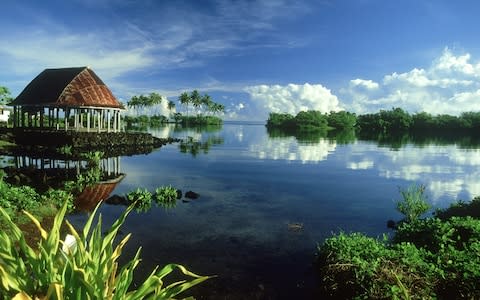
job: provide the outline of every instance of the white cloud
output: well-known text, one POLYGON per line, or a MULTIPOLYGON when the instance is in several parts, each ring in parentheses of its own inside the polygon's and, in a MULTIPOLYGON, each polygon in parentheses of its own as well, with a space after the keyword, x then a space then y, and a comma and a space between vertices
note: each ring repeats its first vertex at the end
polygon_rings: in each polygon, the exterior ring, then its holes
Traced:
POLYGON ((368 90, 375 90, 379 88, 379 84, 378 83, 371 80, 367 80, 359 79, 358 78, 350 81, 350 86, 353 87, 362 87, 368 90))
POLYGON ((250 86, 244 89, 249 94, 255 105, 263 110, 264 117, 268 112, 287 113, 295 115, 300 111, 309 110, 317 110, 323 112, 337 111, 342 109, 337 96, 333 95, 330 90, 319 84, 312 84, 306 83, 302 85, 294 84, 289 84, 285 86, 277 85, 262 85, 250 86))
POLYGON ((478 101, 480 93, 480 63, 472 63, 470 54, 456 55, 450 49, 445 48, 441 55, 433 61, 429 68, 414 68, 410 71, 401 73, 395 72, 384 76, 381 84, 365 79, 357 79, 351 80, 349 86, 340 90, 343 102, 347 110, 353 111, 358 113, 375 112, 381 109, 389 109, 393 107, 400 107, 411 112, 425 111, 434 114, 449 114, 456 115, 466 111, 480 111, 478 101))

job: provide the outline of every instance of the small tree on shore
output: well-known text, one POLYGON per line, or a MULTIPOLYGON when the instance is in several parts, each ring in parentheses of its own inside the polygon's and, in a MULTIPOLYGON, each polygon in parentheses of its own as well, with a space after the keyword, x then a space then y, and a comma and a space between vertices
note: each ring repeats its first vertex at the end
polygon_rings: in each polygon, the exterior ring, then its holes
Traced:
POLYGON ((0 86, 0 105, 4 105, 11 101, 12 99, 10 92, 8 88, 3 86, 0 86))

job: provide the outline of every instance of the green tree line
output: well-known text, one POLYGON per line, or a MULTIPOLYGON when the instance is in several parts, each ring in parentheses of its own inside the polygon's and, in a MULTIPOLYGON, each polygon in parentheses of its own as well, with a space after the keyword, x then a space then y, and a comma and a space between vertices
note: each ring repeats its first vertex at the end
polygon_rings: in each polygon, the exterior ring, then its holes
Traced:
POLYGON ((354 129, 361 134, 378 134, 391 135, 424 132, 467 131, 476 131, 480 130, 480 112, 465 112, 457 116, 445 114, 438 115, 434 115, 424 112, 420 112, 411 114, 400 108, 393 108, 390 110, 380 110, 379 112, 360 115, 344 111, 325 113, 321 113, 318 111, 301 111, 295 116, 284 113, 270 113, 266 126, 270 128, 278 128, 288 130, 322 130, 335 129, 339 130, 350 129, 354 129))

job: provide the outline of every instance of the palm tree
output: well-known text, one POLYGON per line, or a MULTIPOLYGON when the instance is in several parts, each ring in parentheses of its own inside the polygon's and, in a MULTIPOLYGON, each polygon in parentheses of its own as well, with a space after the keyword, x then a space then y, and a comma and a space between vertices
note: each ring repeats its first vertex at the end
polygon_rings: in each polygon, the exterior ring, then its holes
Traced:
POLYGON ((170 113, 170 118, 171 116, 173 109, 175 109, 175 103, 172 101, 168 101, 167 106, 168 109, 170 113))
POLYGON ((178 99, 181 104, 186 106, 187 116, 188 118, 188 106, 191 102, 191 100, 187 92, 183 92, 179 97, 179 99, 178 99))
MULTIPOLYGON (((148 106, 155 106, 161 104, 162 100, 162 96, 160 94, 153 92, 149 94, 148 103, 147 107, 148 106)), ((158 108, 157 106, 156 113, 158 116, 158 108)))
POLYGON ((127 106, 133 108, 135 110, 136 114, 137 116, 138 114, 138 108, 140 105, 140 101, 139 97, 135 96, 134 96, 128 101, 127 102, 127 106))
POLYGON ((204 106, 207 111, 208 112, 212 112, 213 105, 214 103, 211 99, 211 97, 207 94, 203 94, 205 95, 201 98, 201 102, 203 106, 204 106))
POLYGON ((190 100, 194 107, 198 109, 202 104, 202 98, 197 90, 194 90, 190 95, 190 100))

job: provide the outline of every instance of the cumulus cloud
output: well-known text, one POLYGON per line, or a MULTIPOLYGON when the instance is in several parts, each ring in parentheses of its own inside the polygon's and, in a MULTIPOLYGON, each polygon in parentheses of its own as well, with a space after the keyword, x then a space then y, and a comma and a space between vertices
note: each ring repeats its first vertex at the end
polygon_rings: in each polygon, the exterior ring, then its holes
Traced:
POLYGON ((263 110, 265 117, 268 112, 282 112, 289 113, 294 115, 301 111, 310 110, 317 110, 323 112, 337 111, 342 109, 338 98, 331 91, 320 84, 312 84, 306 83, 302 85, 296 84, 289 84, 284 86, 280 85, 264 85, 248 86, 245 90, 256 105, 263 110))
POLYGON ((350 86, 353 87, 360 87, 364 88, 368 90, 375 90, 379 88, 379 84, 378 83, 371 80, 365 80, 357 78, 350 81, 350 86))
POLYGON ((351 80, 349 86, 340 90, 340 96, 347 110, 353 111, 358 113, 375 112, 381 109, 389 109, 393 107, 400 107, 412 112, 424 111, 434 114, 448 114, 457 115, 462 112, 479 110, 478 101, 480 93, 480 62, 472 62, 470 54, 455 55, 451 49, 445 48, 441 55, 436 58, 428 68, 415 68, 406 72, 395 72, 385 75, 380 83, 367 79, 357 79, 351 80))

